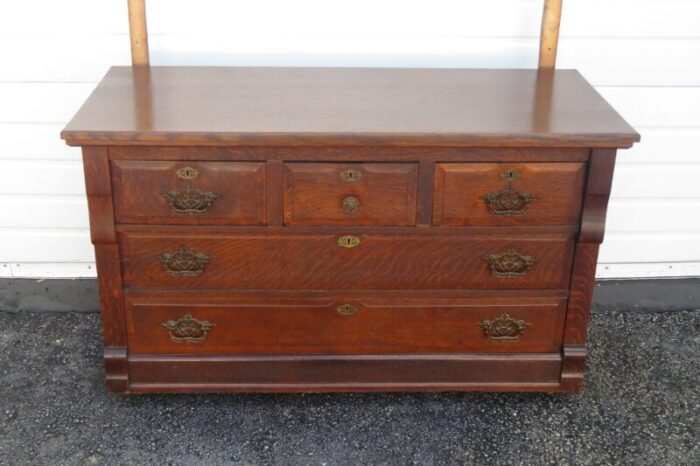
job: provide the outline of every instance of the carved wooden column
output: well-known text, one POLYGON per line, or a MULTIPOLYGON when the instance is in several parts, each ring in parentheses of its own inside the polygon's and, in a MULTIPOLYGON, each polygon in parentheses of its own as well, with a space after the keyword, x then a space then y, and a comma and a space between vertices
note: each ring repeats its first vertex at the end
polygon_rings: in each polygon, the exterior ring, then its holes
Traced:
POLYGON ((577 391, 582 384, 587 354, 586 345, 588 322, 590 314, 599 246, 603 240, 607 208, 612 182, 616 153, 616 149, 595 149, 591 153, 588 169, 587 185, 584 196, 580 231, 575 250, 572 277, 563 344, 562 391, 577 391))
POLYGON ((110 172, 110 165, 107 148, 87 146, 83 148, 83 160, 87 195, 90 214, 91 240, 95 248, 97 269, 99 277, 100 310, 102 315, 106 380, 107 388, 114 392, 126 392, 128 387, 126 327, 124 317, 120 259, 115 229, 110 172))

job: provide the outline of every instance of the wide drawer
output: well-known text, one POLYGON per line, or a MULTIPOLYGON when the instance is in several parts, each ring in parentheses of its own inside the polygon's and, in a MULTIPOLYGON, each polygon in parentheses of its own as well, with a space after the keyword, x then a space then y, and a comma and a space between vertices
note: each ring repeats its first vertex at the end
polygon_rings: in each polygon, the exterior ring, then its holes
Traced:
POLYGON ((271 354, 379 354, 399 353, 532 352, 538 353, 559 351, 563 332, 566 299, 562 297, 532 297, 464 298, 445 297, 411 298, 401 297, 381 298, 356 295, 308 298, 247 297, 243 295, 161 294, 135 293, 126 295, 126 313, 130 353, 271 354))
POLYGON ((407 226, 415 224, 418 169, 417 163, 285 163, 284 209, 284 222, 288 225, 394 225, 407 226))
POLYGON ((208 224, 261 225, 266 223, 266 172, 264 163, 246 162, 212 162, 138 161, 116 160, 111 163, 115 216, 116 221, 120 223, 163 224, 208 224))
POLYGON ((352 229, 327 231, 274 228, 239 233, 224 229, 170 228, 120 227, 118 231, 123 263, 123 278, 126 286, 140 288, 213 289, 555 289, 567 289, 572 251, 573 230, 562 228, 552 229, 548 232, 483 230, 467 234, 461 231, 400 229, 393 233, 352 229))
POLYGON ((504 225, 557 225, 578 224, 579 220, 586 164, 580 163, 438 163, 436 167, 433 221, 435 225, 471 226, 504 225))

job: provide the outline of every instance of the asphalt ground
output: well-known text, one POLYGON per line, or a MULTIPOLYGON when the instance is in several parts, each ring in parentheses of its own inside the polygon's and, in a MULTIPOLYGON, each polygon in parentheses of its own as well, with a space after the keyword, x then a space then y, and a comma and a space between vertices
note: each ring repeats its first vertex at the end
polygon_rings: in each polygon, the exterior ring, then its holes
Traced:
POLYGON ((590 356, 584 391, 575 395, 464 393, 378 394, 307 394, 165 395, 115 396, 104 391, 99 316, 93 313, 0 313, 0 465, 225 465, 411 465, 474 464, 571 465, 699 465, 700 353, 700 310, 652 313, 599 311, 593 314, 589 341, 590 356))

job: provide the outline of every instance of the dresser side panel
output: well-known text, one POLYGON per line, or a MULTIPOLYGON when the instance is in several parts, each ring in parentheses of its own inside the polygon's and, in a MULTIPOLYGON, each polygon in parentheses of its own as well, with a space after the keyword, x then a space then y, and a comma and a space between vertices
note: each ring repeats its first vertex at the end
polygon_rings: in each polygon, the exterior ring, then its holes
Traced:
POLYGON ((103 329, 105 370, 107 387, 114 392, 124 392, 128 390, 127 349, 127 342, 123 303, 123 290, 119 250, 116 239, 108 149, 104 147, 84 147, 83 152, 83 160, 90 221, 91 240, 94 244, 99 287, 100 307, 103 329))
POLYGON ((603 239, 607 208, 612 182, 616 151, 608 149, 597 149, 592 151, 588 167, 587 181, 581 220, 581 227, 575 249, 569 300, 564 335, 562 370, 562 390, 567 391, 578 391, 582 385, 586 354, 586 343, 599 246, 603 239))

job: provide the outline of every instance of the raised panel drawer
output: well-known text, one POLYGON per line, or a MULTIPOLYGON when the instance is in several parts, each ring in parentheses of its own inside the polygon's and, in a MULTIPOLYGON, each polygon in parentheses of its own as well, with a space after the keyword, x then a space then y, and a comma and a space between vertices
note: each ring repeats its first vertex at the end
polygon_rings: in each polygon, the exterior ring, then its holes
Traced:
POLYGON ((285 163, 284 210, 284 222, 288 225, 394 225, 407 226, 414 225, 416 220, 416 205, 418 170, 418 165, 414 163, 285 163))
POLYGON ((559 351, 562 337, 566 299, 561 297, 434 298, 368 298, 357 295, 311 298, 269 298, 223 295, 216 296, 139 293, 127 296, 126 312, 130 353, 211 354, 341 354, 450 353, 482 352, 495 353, 524 352, 542 353, 559 351))
POLYGON ((573 230, 565 228, 552 229, 548 232, 510 232, 488 229, 468 234, 437 229, 421 232, 408 228, 391 233, 349 229, 319 232, 313 229, 296 229, 293 233, 281 228, 246 233, 222 230, 218 232, 187 229, 120 227, 119 235, 123 264, 123 278, 126 286, 140 288, 211 289, 557 289, 567 288, 572 250, 573 230))
POLYGON ((264 163, 247 162, 133 161, 117 160, 112 162, 112 179, 114 196, 115 218, 118 223, 135 224, 197 224, 262 225, 266 223, 266 172, 264 163))
POLYGON ((434 225, 457 226, 567 225, 578 224, 580 213, 585 172, 585 164, 581 163, 440 163, 436 165, 433 221, 434 225))

